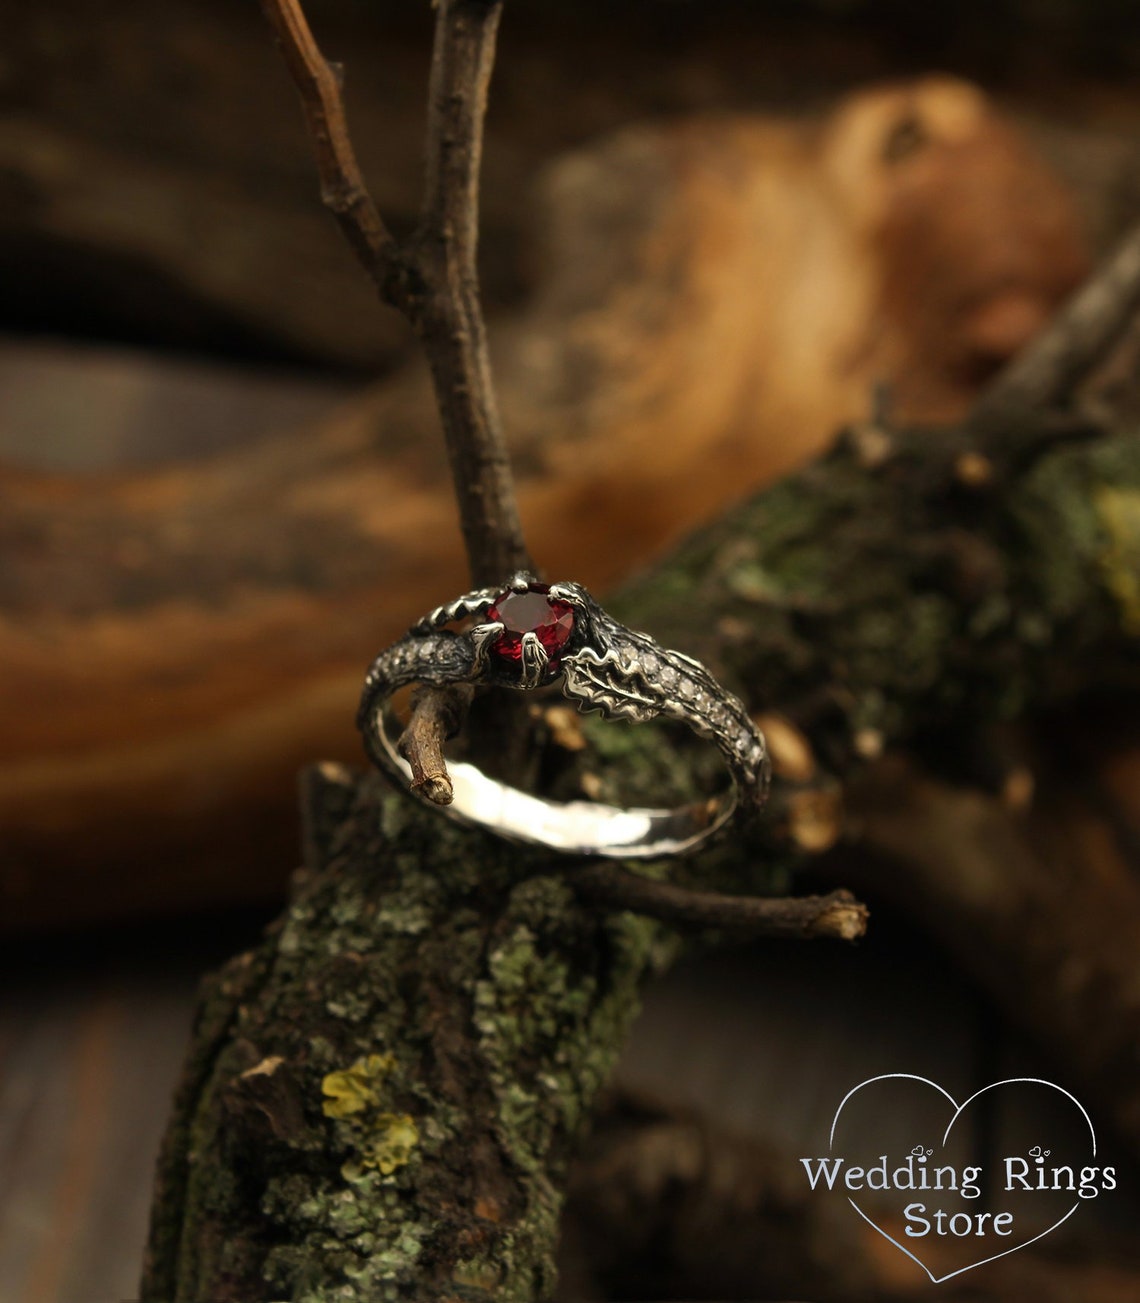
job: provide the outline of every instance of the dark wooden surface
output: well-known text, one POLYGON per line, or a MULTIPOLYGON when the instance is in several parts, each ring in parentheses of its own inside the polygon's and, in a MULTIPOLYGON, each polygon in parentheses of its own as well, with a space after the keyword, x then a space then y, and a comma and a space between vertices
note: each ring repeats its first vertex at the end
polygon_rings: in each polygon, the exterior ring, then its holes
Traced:
POLYGON ((154 1159, 188 1032, 199 972, 217 959, 242 930, 208 921, 196 929, 111 933, 74 942, 63 939, 9 948, 3 960, 0 994, 0 1298, 11 1303, 68 1303, 131 1298, 135 1293, 154 1159))

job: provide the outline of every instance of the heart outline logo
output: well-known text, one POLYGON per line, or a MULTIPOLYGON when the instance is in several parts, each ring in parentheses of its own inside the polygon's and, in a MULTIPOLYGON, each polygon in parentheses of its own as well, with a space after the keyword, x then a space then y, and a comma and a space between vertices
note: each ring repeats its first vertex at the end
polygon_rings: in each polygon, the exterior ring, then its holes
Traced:
MULTIPOLYGON (((943 1147, 955 1123, 968 1106, 985 1093, 1006 1085, 1031 1084, 1049 1087, 1063 1095, 1075 1104, 1089 1128, 1093 1158, 1097 1152, 1097 1140, 1092 1121, 1082 1104, 1068 1090, 1044 1079, 1025 1077, 1011 1078, 992 1083, 978 1090, 960 1105, 949 1092, 935 1082, 916 1074, 904 1073, 888 1073, 864 1080, 850 1090, 840 1103, 834 1115, 829 1136, 829 1150, 834 1151, 835 1132, 843 1109, 853 1096, 865 1087, 886 1080, 912 1080, 931 1087, 940 1093, 955 1110, 942 1137, 943 1147)), ((856 1202, 853 1197, 848 1196, 849 1204, 870 1226, 921 1268, 933 1284, 938 1284, 1025 1248, 1050 1234, 1070 1218, 1080 1205, 1080 1199, 1060 1218, 1034 1237, 991 1256, 938 1277, 913 1253, 879 1226, 856 1202)))

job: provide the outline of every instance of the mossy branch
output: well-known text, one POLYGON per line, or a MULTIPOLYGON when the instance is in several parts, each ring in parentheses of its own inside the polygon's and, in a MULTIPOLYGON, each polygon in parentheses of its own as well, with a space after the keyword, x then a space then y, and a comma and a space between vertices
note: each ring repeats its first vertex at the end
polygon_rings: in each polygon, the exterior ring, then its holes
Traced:
MULTIPOLYGON (((558 861, 456 828, 371 778, 326 767, 307 778, 308 861, 287 911, 252 956, 237 961, 206 991, 190 1064, 163 1154, 143 1297, 156 1303, 239 1300, 542 1300, 550 1294, 565 1162, 634 1018, 643 981, 675 954, 678 943, 665 924, 584 904, 558 861), (359 1110, 329 1116, 330 1086, 380 1056, 359 1110)), ((910 457, 865 464, 854 442, 728 515, 619 597, 621 615, 706 659, 757 709, 778 705, 802 729, 821 765, 842 780, 859 768, 869 731, 889 746, 942 727, 957 733, 1118 674, 1135 683, 1140 581, 1140 439, 1123 435, 1053 449, 1022 469, 998 500, 960 486, 933 495, 910 457)), ((800 858, 776 828, 766 854, 730 844, 687 867, 684 882, 730 890, 757 890, 800 858)), ((649 729, 620 730, 621 765, 600 774, 635 798, 673 772, 673 742, 649 729)), ((582 770, 599 773, 599 755, 585 750, 582 770)))

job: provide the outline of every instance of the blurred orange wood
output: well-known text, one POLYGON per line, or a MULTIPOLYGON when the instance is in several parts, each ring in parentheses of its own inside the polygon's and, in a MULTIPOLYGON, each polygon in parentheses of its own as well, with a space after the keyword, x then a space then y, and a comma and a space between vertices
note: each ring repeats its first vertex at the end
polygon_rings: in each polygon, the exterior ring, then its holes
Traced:
MULTIPOLYGON (((977 90, 945 78, 854 95, 826 119, 794 123, 727 116, 636 128, 556 162, 546 181, 537 295, 522 313, 498 326, 491 345, 517 456, 522 510, 532 551, 549 573, 604 589, 723 506, 820 451, 841 424, 867 419, 874 385, 889 385, 901 420, 943 420, 961 411, 982 380, 1042 324, 1087 267, 1070 196, 977 90)), ((295 860, 293 775, 316 757, 360 758, 351 722, 361 673, 373 653, 423 610, 464 588, 464 568, 429 386, 415 366, 316 428, 159 473, 81 478, 2 471, 0 486, 0 926, 19 927, 275 893, 295 860)))

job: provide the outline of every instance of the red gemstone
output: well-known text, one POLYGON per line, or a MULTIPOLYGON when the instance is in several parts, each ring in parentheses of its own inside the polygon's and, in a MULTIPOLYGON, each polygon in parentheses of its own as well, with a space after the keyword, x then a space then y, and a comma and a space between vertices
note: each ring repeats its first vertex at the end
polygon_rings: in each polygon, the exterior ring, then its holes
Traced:
POLYGON ((549 585, 531 584, 525 592, 519 593, 508 591, 499 595, 487 614, 488 621, 503 623, 505 632, 493 649, 498 656, 513 661, 521 660, 523 634, 533 632, 551 659, 555 661, 569 640, 574 624, 573 609, 569 604, 549 597, 549 585))

